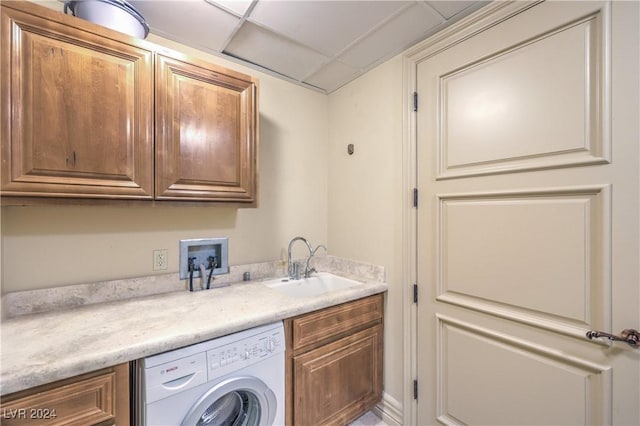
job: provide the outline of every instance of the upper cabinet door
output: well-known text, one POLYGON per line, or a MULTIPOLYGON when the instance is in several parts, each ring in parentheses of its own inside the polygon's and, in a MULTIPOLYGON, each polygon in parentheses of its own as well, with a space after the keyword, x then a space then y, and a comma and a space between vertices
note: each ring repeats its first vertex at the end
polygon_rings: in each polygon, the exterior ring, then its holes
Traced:
POLYGON ((152 51, 90 31, 81 23, 75 26, 76 19, 46 12, 28 5, 10 6, 2 5, 1 77, 2 167, 1 195, 6 196, 30 196, 88 198, 135 198, 150 199, 153 195, 153 80, 152 51))
POLYGON ((185 62, 173 57, 156 54, 156 200, 192 200, 230 202, 256 205, 257 200, 257 81, 248 76, 198 61, 185 62))

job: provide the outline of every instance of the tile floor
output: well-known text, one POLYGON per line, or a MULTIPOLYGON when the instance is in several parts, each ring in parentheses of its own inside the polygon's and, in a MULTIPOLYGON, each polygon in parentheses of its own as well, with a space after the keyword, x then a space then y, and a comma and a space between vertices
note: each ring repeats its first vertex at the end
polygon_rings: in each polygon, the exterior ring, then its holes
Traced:
POLYGON ((376 416, 373 412, 369 411, 362 416, 350 423, 349 426, 388 426, 383 420, 376 416))

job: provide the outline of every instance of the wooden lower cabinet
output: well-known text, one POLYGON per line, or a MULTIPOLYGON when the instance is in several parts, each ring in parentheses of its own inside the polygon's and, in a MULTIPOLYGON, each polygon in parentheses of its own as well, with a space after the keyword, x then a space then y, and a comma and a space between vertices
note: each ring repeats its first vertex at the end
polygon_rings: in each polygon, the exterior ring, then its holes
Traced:
POLYGON ((130 424, 129 363, 120 365, 8 395, 3 397, 0 406, 1 424, 5 426, 22 425, 50 425, 105 426, 110 425, 125 426, 130 424))
POLYGON ((285 320, 285 331, 287 335, 287 425, 305 426, 310 425, 344 425, 358 417, 381 400, 383 385, 382 378, 383 338, 383 295, 377 295, 285 320), (316 338, 310 339, 311 334, 316 338))

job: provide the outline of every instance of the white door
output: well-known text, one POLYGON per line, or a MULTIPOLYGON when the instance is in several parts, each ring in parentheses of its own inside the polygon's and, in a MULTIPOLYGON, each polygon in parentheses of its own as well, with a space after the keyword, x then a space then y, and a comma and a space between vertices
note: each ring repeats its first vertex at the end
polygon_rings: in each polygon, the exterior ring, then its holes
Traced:
POLYGON ((602 339, 588 340, 584 334, 591 329, 619 334, 625 328, 640 329, 639 228, 640 169, 639 138, 640 7, 637 1, 608 3, 575 1, 494 6, 497 10, 490 26, 476 25, 435 44, 416 62, 416 84, 419 100, 416 118, 418 208, 417 213, 417 278, 420 296, 417 306, 417 347, 416 366, 418 379, 417 424, 520 425, 640 425, 640 349, 602 339))

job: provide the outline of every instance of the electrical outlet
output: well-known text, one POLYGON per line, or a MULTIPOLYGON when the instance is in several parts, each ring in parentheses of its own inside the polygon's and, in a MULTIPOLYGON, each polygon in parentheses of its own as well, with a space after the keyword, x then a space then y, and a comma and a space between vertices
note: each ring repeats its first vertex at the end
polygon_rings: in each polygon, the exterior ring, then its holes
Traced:
POLYGON ((159 249, 153 251, 153 270, 155 271, 162 270, 166 270, 168 267, 168 253, 167 249, 159 249))

